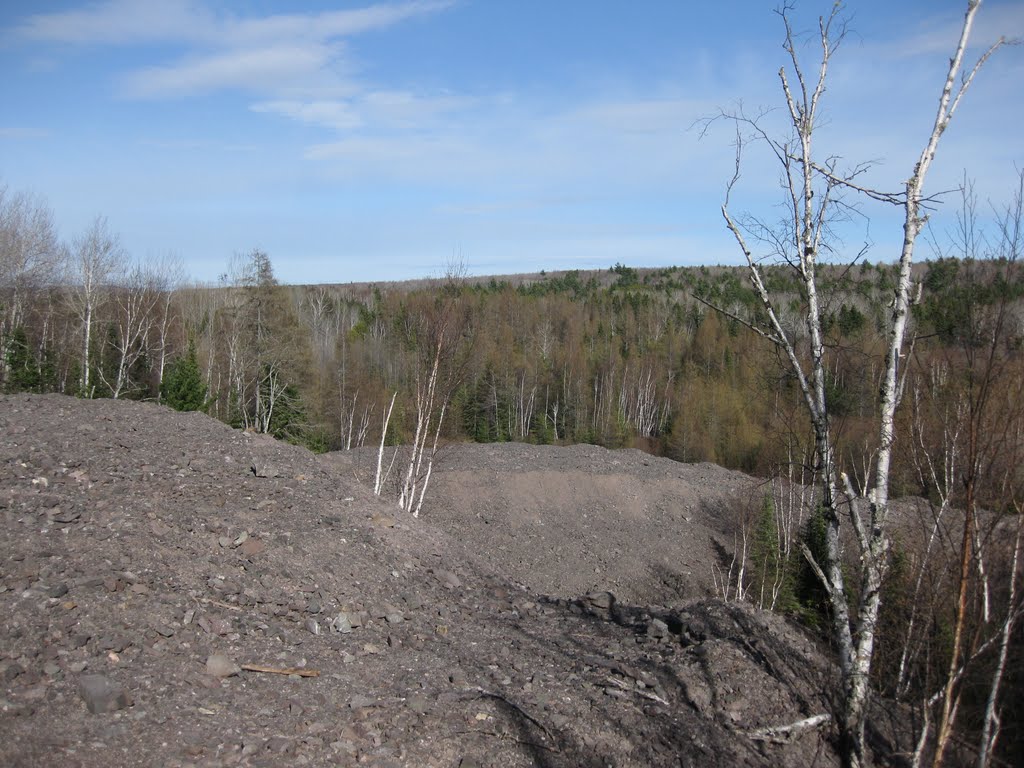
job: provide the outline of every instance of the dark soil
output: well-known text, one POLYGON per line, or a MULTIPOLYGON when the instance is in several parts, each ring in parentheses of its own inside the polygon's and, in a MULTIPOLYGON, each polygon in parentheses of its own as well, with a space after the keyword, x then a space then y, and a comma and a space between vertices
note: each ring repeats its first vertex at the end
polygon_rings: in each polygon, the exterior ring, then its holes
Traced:
POLYGON ((763 730, 829 712, 835 671, 808 637, 781 617, 702 597, 709 593, 713 540, 731 547, 725 508, 749 495, 749 478, 710 466, 684 466, 640 454, 583 447, 462 446, 447 453, 420 519, 403 514, 356 482, 359 457, 327 457, 229 428, 203 415, 177 413, 157 405, 48 396, 0 397, 0 764, 15 766, 407 765, 412 766, 685 766, 836 765, 831 723, 774 736, 763 730))

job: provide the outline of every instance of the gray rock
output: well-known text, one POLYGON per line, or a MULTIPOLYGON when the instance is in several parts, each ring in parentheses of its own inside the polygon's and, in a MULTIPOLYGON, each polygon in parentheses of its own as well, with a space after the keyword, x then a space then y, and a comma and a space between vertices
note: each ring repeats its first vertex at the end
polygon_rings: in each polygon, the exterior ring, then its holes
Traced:
POLYGON ((132 705, 132 698, 124 689, 102 674, 82 675, 78 680, 79 686, 79 692, 86 704, 89 711, 94 714, 99 714, 111 712, 126 708, 132 705))
POLYGON ((439 570, 434 573, 444 586, 451 589, 454 588, 458 588, 462 586, 461 580, 452 572, 445 570, 439 570))
POLYGON ((51 588, 47 591, 47 595, 52 598, 58 598, 62 597, 68 593, 69 589, 68 585, 65 583, 61 583, 51 588))
POLYGON ((206 664, 206 670, 208 674, 218 678, 223 678, 237 675, 241 671, 237 664, 227 656, 223 654, 213 654, 208 657, 206 664))
POLYGON ((615 596, 610 592, 604 590, 599 592, 591 592, 585 596, 584 601, 591 607, 601 610, 610 610, 615 602, 615 596))
POLYGON ((349 700, 349 707, 352 709, 360 709, 374 707, 379 707, 380 703, 376 699, 364 695, 356 694, 349 700))
POLYGON ((650 637, 655 638, 663 638, 668 636, 669 632, 668 625, 660 619, 654 618, 648 627, 647 632, 650 637))
POLYGON ((343 612, 337 615, 330 625, 332 631, 347 634, 353 632, 353 626, 347 613, 343 612))
POLYGON ((420 694, 414 694, 406 699, 406 706, 413 712, 419 714, 424 714, 429 710, 430 704, 427 698, 420 694))
POLYGON ((3 683, 9 683, 25 672, 25 669, 19 664, 13 663, 5 667, 2 676, 3 683))

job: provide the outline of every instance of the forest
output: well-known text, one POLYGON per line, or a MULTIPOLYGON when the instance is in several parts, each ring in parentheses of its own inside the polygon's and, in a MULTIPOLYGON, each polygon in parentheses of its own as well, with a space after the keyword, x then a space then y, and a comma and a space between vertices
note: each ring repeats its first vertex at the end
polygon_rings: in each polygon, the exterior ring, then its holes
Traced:
MULTIPOLYGON (((217 285, 192 285, 172 258, 146 264, 130 259, 102 218, 70 245, 59 244, 50 210, 29 195, 1 190, 0 385, 6 391, 58 392, 80 396, 162 400, 208 413, 228 423, 324 451, 377 444, 391 396, 397 395, 385 442, 392 445, 411 441, 416 425, 416 387, 439 340, 443 347, 436 400, 447 404, 441 440, 489 442, 591 443, 611 448, 634 447, 685 462, 707 461, 767 477, 809 450, 795 383, 773 348, 747 326, 762 309, 742 267, 640 268, 616 264, 606 270, 497 277, 467 277, 454 268, 439 279, 404 283, 292 286, 277 283, 270 256, 257 250, 231 257, 217 285)), ((920 297, 914 308, 915 335, 907 386, 914 398, 904 415, 919 421, 944 398, 955 398, 948 376, 969 365, 987 333, 999 333, 1004 387, 1017 380, 1024 282, 1012 243, 974 231, 914 268, 920 297)), ((895 264, 824 265, 821 283, 828 354, 828 387, 844 465, 856 473, 879 382, 887 312, 896 282, 895 264)), ((782 298, 789 325, 799 327, 807 303, 792 269, 776 265, 764 271, 771 291, 782 298)), ((897 471, 899 494, 929 495, 905 443, 897 471)))

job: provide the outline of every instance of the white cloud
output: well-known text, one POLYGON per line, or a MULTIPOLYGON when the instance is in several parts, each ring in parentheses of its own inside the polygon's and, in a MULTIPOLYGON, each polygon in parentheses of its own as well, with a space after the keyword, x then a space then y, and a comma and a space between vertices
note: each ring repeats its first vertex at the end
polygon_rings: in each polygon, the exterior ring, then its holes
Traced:
POLYGON ((217 15, 197 0, 106 0, 83 9, 30 16, 13 31, 15 35, 27 40, 88 45, 136 45, 159 41, 198 42, 232 47, 258 45, 283 39, 326 40, 384 28, 414 17, 441 11, 453 5, 455 0, 415 0, 399 3, 380 3, 357 9, 303 14, 282 14, 258 18, 241 18, 226 14, 217 15))
POLYGON ((223 32, 228 43, 234 45, 253 45, 284 38, 295 39, 323 40, 351 36, 372 30, 385 28, 415 17, 430 14, 449 8, 454 4, 454 0, 414 0, 416 1, 394 4, 378 4, 358 9, 311 14, 274 15, 260 19, 240 20, 225 24, 223 32))
MULTIPOLYGON (((439 12, 453 5, 454 0, 411 0, 407 2, 379 3, 350 10, 276 15, 247 18, 215 12, 197 0, 109 0, 78 10, 30 16, 12 32, 15 37, 33 42, 103 46, 133 46, 160 43, 177 44, 179 57, 122 75, 122 93, 130 97, 143 98, 186 95, 224 89, 243 89, 279 98, 304 99, 348 96, 357 89, 350 77, 346 80, 345 39, 370 30, 382 29, 410 19, 439 12)), ((296 119, 307 120, 299 113, 296 119)))
POLYGON ((84 9, 29 16, 14 32, 19 37, 33 41, 97 45, 108 44, 127 44, 136 45, 159 41, 194 40, 204 38, 216 25, 216 18, 200 5, 190 0, 109 0, 84 9))
MULTIPOLYGON (((958 7, 956 12, 926 18, 917 30, 905 37, 892 41, 869 46, 894 57, 902 58, 928 54, 950 55, 953 51, 962 29, 963 15, 958 7)), ((1014 4, 985 6, 977 16, 971 32, 970 43, 971 50, 976 53, 994 43, 1001 37, 1008 39, 1019 39, 1024 37, 1024 5, 1014 4)))
POLYGON ((315 101, 275 100, 255 103, 249 107, 253 112, 275 114, 309 124, 343 131, 360 127, 364 121, 349 102, 321 100, 315 101))
POLYGON ((154 97, 204 92, 232 88, 263 92, 285 90, 291 87, 310 89, 315 81, 306 80, 314 77, 327 66, 335 52, 327 45, 303 45, 285 42, 272 46, 225 51, 205 56, 193 56, 171 65, 149 67, 130 74, 124 80, 125 92, 131 97, 154 97))

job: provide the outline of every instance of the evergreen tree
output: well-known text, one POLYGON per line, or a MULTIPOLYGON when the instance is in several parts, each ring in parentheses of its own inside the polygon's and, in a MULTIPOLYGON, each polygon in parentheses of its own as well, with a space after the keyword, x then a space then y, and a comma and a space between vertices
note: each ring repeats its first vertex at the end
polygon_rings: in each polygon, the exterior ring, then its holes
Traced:
POLYGON ((12 333, 7 352, 6 361, 8 370, 5 391, 10 392, 42 392, 42 378, 36 358, 29 346, 27 336, 23 327, 19 327, 12 333))
POLYGON ((168 367, 161 385, 161 395, 164 403, 178 411, 196 411, 205 409, 207 394, 207 389, 200 370, 194 341, 192 342, 186 355, 175 359, 168 367))
MULTIPOLYGON (((824 626, 830 614, 828 594, 820 579, 805 558, 801 556, 795 576, 795 596, 799 606, 799 610, 805 622, 812 626, 824 626)), ((801 533, 801 542, 809 551, 814 559, 819 565, 825 561, 826 551, 826 521, 823 509, 819 505, 807 520, 801 533)))
POLYGON ((751 548, 752 569, 754 578, 751 598, 757 600, 760 607, 785 612, 793 611, 796 606, 794 591, 792 563, 783 551, 779 534, 778 522, 773 501, 771 495, 766 493, 763 498, 762 505, 755 523, 751 548))

